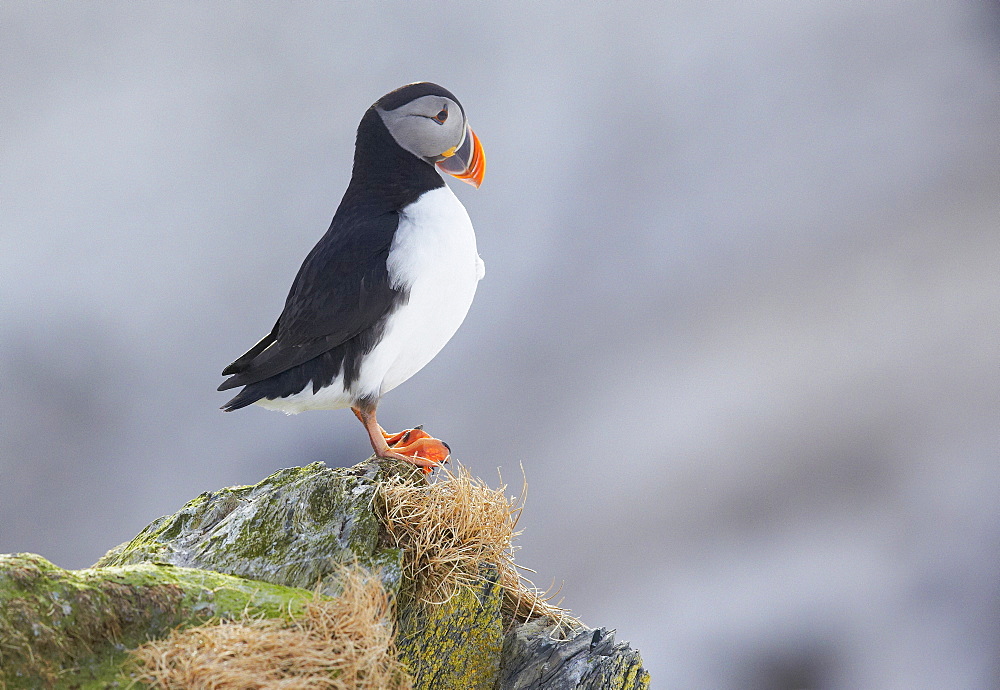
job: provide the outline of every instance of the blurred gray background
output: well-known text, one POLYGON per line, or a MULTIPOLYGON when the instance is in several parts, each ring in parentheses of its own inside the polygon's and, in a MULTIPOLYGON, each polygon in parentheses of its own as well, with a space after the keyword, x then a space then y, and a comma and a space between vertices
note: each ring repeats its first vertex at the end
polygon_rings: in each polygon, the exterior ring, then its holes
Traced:
POLYGON ((370 454, 362 428, 348 411, 286 416, 258 408, 224 415, 219 371, 270 329, 301 260, 325 230, 348 180, 355 128, 365 108, 386 91, 416 79, 440 82, 460 97, 488 153, 488 174, 481 190, 453 183, 474 221, 488 272, 463 328, 432 364, 384 400, 379 419, 389 430, 424 422, 477 475, 520 491, 522 464, 529 486, 519 561, 589 624, 613 627, 642 652, 658 688, 994 688, 1000 685, 1000 16, 995 2, 702 3, 669 3, 3 3, 0 7, 0 552, 37 551, 64 567, 79 568, 202 491, 258 480, 278 468, 315 461, 351 465, 370 454))

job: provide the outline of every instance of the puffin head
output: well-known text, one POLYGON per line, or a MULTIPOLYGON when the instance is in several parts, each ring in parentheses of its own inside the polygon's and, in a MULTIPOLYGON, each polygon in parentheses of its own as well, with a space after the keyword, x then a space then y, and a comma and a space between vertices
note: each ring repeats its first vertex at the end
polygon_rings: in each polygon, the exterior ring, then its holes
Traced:
POLYGON ((463 108, 455 96, 441 86, 428 82, 419 82, 402 86, 380 98, 373 106, 394 139, 402 148, 445 172, 478 188, 485 174, 485 156, 479 139, 468 124, 463 108))

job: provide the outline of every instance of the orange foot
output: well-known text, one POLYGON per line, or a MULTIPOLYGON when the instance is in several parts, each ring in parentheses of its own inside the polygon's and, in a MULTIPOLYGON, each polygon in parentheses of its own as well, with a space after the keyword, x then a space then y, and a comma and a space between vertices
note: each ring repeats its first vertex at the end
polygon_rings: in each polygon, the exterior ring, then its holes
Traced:
POLYGON ((389 456, 404 460, 420 467, 425 474, 429 474, 434 468, 447 462, 450 457, 450 447, 442 441, 432 437, 418 427, 394 434, 389 434, 383 430, 382 435, 390 449, 389 456))

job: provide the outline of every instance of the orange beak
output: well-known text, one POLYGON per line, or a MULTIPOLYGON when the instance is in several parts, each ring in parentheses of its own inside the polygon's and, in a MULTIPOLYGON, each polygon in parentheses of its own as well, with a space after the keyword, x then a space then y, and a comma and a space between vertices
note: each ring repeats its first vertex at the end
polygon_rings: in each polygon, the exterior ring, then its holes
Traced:
POLYGON ((467 125, 466 135, 462 144, 444 154, 444 158, 436 163, 441 170, 478 188, 481 184, 485 174, 485 155, 480 140, 471 128, 467 125))

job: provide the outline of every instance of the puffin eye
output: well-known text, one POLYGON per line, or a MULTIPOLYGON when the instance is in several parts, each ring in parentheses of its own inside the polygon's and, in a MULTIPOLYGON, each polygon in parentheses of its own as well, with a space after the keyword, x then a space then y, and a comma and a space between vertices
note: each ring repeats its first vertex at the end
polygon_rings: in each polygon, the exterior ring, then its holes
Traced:
POLYGON ((443 107, 432 119, 442 124, 447 120, 448 114, 447 107, 443 107))

